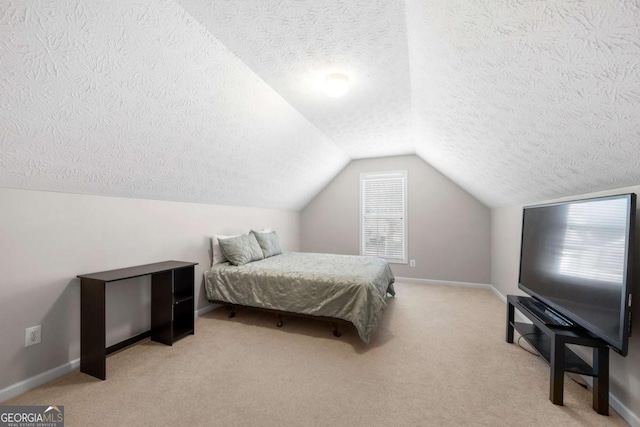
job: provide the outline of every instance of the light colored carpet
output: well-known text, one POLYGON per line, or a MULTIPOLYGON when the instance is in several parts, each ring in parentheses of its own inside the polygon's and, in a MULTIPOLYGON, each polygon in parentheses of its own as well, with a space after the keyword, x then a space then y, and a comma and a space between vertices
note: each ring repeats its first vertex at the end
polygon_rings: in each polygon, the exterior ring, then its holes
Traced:
POLYGON ((488 290, 456 287, 397 283, 397 298, 391 298, 381 326, 368 346, 361 343, 353 327, 345 327, 342 338, 333 338, 331 324, 299 318, 285 318, 284 328, 276 328, 275 315, 242 309, 234 319, 228 319, 226 309, 218 309, 196 320, 196 334, 179 341, 172 347, 146 341, 107 358, 107 381, 101 381, 76 371, 3 404, 65 405, 66 426, 412 426, 585 426, 626 425, 615 413, 608 417, 596 414, 591 407, 591 393, 567 378, 565 382, 565 406, 555 406, 548 399, 549 368, 541 359, 505 342, 505 305, 488 290))

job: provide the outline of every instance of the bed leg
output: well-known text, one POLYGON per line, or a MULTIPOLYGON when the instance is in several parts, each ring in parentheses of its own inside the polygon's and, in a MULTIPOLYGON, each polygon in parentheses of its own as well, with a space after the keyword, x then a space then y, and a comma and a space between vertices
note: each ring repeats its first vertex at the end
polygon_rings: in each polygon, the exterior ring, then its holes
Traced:
POLYGON ((338 323, 334 322, 333 323, 334 328, 333 333, 333 335, 336 337, 341 337, 342 333, 340 332, 338 323))
POLYGON ((279 314, 277 314, 278 321, 276 325, 279 328, 283 326, 283 320, 281 315, 279 314))
POLYGON ((230 308, 230 312, 228 316, 230 318, 232 318, 236 316, 235 308, 232 306, 228 307, 230 308))

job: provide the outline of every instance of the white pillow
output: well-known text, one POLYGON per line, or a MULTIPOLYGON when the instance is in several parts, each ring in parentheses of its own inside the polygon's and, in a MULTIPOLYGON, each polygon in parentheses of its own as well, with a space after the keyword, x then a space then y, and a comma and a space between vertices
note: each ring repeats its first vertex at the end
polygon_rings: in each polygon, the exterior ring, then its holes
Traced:
MULTIPOLYGON (((212 253, 212 265, 221 263, 229 261, 228 260, 223 253, 218 242, 218 238, 224 239, 228 238, 237 237, 241 235, 214 235, 211 237, 212 253)), ((267 233, 273 231, 269 228, 264 229, 258 231, 263 233, 267 233)))
POLYGON ((228 261, 224 255, 219 244, 218 238, 223 239, 241 236, 239 235, 215 235, 211 237, 212 249, 212 265, 213 265, 228 261))
POLYGON ((253 231, 255 233, 270 233, 274 231, 270 228, 264 228, 266 229, 258 230, 252 230, 249 232, 253 231))

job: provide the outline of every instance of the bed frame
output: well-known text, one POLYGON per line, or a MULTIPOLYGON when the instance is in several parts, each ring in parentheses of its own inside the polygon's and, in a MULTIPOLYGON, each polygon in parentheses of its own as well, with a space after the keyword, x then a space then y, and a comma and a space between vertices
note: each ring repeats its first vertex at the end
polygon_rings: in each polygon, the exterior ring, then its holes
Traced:
POLYGON ((321 316, 310 315, 308 314, 291 312, 259 307, 231 303, 218 300, 209 300, 209 302, 223 305, 230 310, 228 317, 232 318, 236 316, 236 308, 240 308, 261 311, 274 314, 277 316, 277 320, 276 327, 281 328, 284 324, 282 315, 312 319, 333 323, 333 335, 336 337, 341 337, 342 333, 339 327, 340 325, 349 324, 351 323, 343 319, 321 316))

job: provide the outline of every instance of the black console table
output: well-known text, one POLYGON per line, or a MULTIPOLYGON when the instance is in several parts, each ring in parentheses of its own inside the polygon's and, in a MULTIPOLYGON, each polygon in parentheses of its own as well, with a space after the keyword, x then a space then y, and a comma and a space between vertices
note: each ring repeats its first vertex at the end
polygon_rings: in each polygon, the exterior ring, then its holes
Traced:
POLYGON ((81 279, 81 352, 80 371, 101 379, 106 380, 106 356, 148 337, 152 340, 168 345, 189 334, 194 334, 194 267, 197 263, 174 261, 167 261, 157 263, 76 276, 81 279), (152 275, 151 298, 151 330, 106 348, 105 311, 105 284, 113 282, 147 275, 152 275))
POLYGON ((523 303, 531 298, 513 295, 508 295, 507 299, 506 340, 509 344, 514 342, 514 329, 535 349, 550 366, 550 400, 557 405, 563 405, 564 372, 569 372, 593 377, 593 409, 599 414, 608 415, 609 411, 608 395, 609 391, 609 349, 604 341, 590 334, 580 326, 564 327, 553 326, 548 321, 527 308, 523 303), (565 344, 574 344, 593 348, 593 364, 590 365, 568 348, 565 344), (514 322, 515 308, 534 324, 514 322))

